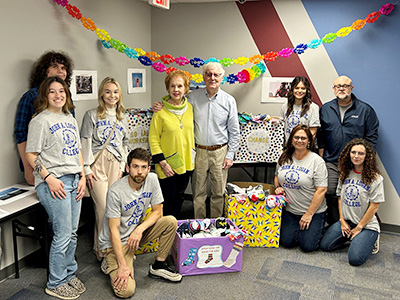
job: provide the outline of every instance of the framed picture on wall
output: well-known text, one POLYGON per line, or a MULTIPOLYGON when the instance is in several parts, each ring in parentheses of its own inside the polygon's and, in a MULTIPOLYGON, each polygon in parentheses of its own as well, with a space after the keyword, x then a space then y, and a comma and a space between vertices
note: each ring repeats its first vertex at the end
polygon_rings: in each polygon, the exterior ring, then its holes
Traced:
POLYGON ((262 92, 261 103, 283 103, 287 100, 287 96, 290 89, 290 85, 294 78, 292 77, 268 77, 266 76, 262 78, 262 92))
POLYGON ((73 101, 86 100, 90 100, 97 99, 98 95, 97 88, 97 71, 81 70, 73 70, 72 80, 70 88, 71 94, 73 101))
POLYGON ((137 93, 142 93, 146 92, 146 70, 144 69, 132 69, 128 68, 127 76, 128 88, 128 94, 137 93))

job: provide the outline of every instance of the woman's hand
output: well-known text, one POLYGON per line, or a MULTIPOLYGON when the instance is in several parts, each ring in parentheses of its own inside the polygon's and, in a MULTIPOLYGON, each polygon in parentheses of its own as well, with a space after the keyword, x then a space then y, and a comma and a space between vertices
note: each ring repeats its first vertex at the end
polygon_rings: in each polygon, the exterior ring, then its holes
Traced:
POLYGON ((97 181, 98 180, 94 173, 92 173, 87 175, 86 176, 86 183, 89 189, 93 189, 93 181, 97 181))
POLYGON ((175 174, 171 167, 168 163, 165 163, 162 168, 163 171, 166 177, 171 177, 175 174))
POLYGON ((277 195, 281 195, 285 196, 285 192, 283 188, 281 187, 277 187, 275 190, 275 194, 277 195))
POLYGON ((309 214, 311 213, 306 212, 301 218, 299 222, 300 228, 300 230, 308 230, 310 224, 312 220, 313 215, 309 214))
POLYGON ((51 175, 46 179, 46 183, 47 183, 52 196, 55 200, 57 198, 61 199, 65 199, 66 197, 66 193, 64 187, 64 183, 60 180, 56 178, 52 175, 51 175))
POLYGON ((362 231, 362 228, 358 226, 357 226, 351 230, 350 233, 350 240, 351 240, 356 236, 362 231))
POLYGON ((351 232, 350 226, 348 224, 344 219, 340 219, 341 228, 342 234, 342 236, 349 238, 350 238, 351 232))
POLYGON ((76 200, 79 201, 84 197, 86 186, 86 177, 82 175, 78 183, 77 192, 76 200))

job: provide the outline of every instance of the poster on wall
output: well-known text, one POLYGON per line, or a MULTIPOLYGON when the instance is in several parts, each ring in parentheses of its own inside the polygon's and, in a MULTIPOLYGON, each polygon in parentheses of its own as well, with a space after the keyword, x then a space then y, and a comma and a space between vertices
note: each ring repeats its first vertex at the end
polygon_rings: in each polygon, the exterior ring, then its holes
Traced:
POLYGON ((128 90, 128 94, 137 93, 142 93, 146 92, 146 70, 144 69, 132 69, 128 68, 127 74, 128 90))
POLYGON ((290 85, 294 78, 292 77, 270 77, 264 76, 262 79, 262 94, 261 103, 285 103, 287 100, 287 96, 290 89, 290 85))
POLYGON ((70 88, 71 93, 71 97, 73 101, 86 100, 90 100, 97 99, 98 95, 97 88, 97 71, 81 70, 73 70, 72 80, 70 88))

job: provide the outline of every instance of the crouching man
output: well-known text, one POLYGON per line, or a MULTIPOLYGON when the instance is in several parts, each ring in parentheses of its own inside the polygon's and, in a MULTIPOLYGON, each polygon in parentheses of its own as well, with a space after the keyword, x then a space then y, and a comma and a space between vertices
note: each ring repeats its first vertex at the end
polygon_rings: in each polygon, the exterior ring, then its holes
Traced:
POLYGON ((173 243, 177 225, 176 219, 171 216, 161 217, 163 197, 156 174, 150 172, 150 155, 145 149, 137 148, 129 152, 126 169, 129 174, 113 184, 108 190, 104 225, 99 237, 99 248, 103 253, 102 271, 110 276, 111 284, 115 294, 119 297, 124 298, 130 297, 134 294, 136 285, 134 278, 133 262, 135 250, 140 246, 158 237, 159 243, 157 255, 154 263, 150 265, 149 277, 160 278, 173 282, 179 282, 183 279, 180 274, 175 272, 168 267, 166 260, 173 243), (144 222, 142 218, 149 204, 152 208, 152 212, 144 222))

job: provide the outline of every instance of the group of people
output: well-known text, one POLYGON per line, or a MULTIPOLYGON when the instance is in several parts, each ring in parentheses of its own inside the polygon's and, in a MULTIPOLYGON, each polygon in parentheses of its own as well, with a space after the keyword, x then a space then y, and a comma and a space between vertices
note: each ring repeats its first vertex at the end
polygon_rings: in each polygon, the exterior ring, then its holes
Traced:
POLYGON ((324 104, 320 109, 312 102, 310 84, 307 78, 298 75, 292 82, 287 101, 282 107, 281 116, 284 121, 285 145, 277 164, 274 181, 276 194, 285 195, 289 202, 282 214, 280 244, 286 247, 293 247, 299 245, 303 251, 308 252, 320 249, 330 251, 341 248, 350 241, 348 253, 349 264, 356 266, 362 265, 373 254, 379 251, 379 235, 380 229, 376 213, 380 203, 384 202, 383 179, 378 169, 374 147, 377 143, 379 122, 373 107, 358 99, 352 92, 353 88, 351 79, 346 76, 340 76, 333 82, 333 88, 336 98, 324 104))
POLYGON ((45 290, 47 294, 63 299, 77 299, 87 288, 76 276, 77 266, 75 255, 82 197, 83 199, 87 187, 94 202, 96 220, 93 251, 101 264, 102 271, 110 276, 111 285, 116 295, 123 298, 132 296, 135 291, 133 267, 134 253, 137 248, 151 240, 159 237, 159 245, 155 262, 149 267, 149 276, 179 283, 183 277, 167 265, 166 259, 172 246, 185 190, 192 176, 196 219, 206 218, 207 180, 211 179, 211 218, 222 216, 224 191, 228 169, 232 166, 234 154, 239 146, 239 125, 235 98, 219 89, 225 71, 219 63, 210 63, 203 67, 206 88, 195 91, 188 96, 189 80, 185 72, 178 70, 169 73, 165 80, 168 95, 164 97, 152 119, 149 135, 152 158, 146 149, 137 148, 128 153, 128 129, 121 88, 115 79, 107 76, 99 86, 98 107, 85 112, 80 131, 74 116, 74 107, 69 90, 73 66, 72 60, 65 53, 50 51, 42 55, 32 68, 31 89, 23 95, 18 106, 14 131, 26 181, 35 186, 40 202, 45 208, 52 226, 53 235, 49 258, 49 276, 45 290), (148 206, 152 210, 146 220, 141 220, 148 206), (155 167, 156 174, 150 172, 151 157, 155 167), (128 176, 122 177, 125 171, 128 176))
MULTIPOLYGON (((173 242, 186 188, 191 177, 195 219, 216 218, 223 215, 224 194, 228 171, 239 146, 240 134, 236 102, 234 98, 219 88, 225 74, 222 65, 212 61, 203 67, 203 76, 206 87, 188 93, 190 81, 186 73, 180 70, 171 71, 165 78, 167 95, 153 105, 154 114, 150 125, 149 138, 151 156, 145 149, 137 148, 128 153, 128 128, 120 85, 114 78, 106 77, 99 86, 98 107, 85 112, 80 131, 74 116, 74 107, 69 90, 73 65, 72 61, 65 53, 51 51, 46 53, 35 63, 31 77, 31 88, 19 101, 15 126, 15 136, 26 181, 35 186, 40 201, 48 213, 54 234, 50 249, 49 266, 50 272, 45 292, 61 299, 75 299, 87 289, 76 276, 77 264, 75 257, 81 202, 87 187, 94 202, 96 220, 93 249, 104 273, 109 274, 114 293, 120 297, 129 297, 136 291, 133 270, 134 251, 149 240, 159 237, 159 247, 155 262, 149 267, 149 276, 179 283, 183 277, 168 266, 166 259, 173 242), (207 186, 209 179, 211 188, 210 213, 206 211, 207 186), (152 211, 146 220, 141 220, 148 206, 152 211), (155 174, 150 172, 150 161, 155 165, 155 174)), ((336 98, 319 108, 312 101, 309 80, 298 75, 292 82, 287 101, 282 107, 281 116, 284 121, 285 147, 276 167, 275 194, 285 194, 289 202, 282 215, 280 243, 287 248, 297 245, 306 252, 320 248, 325 251, 335 250, 351 240, 348 257, 351 265, 361 265, 369 258, 379 239, 379 224, 375 215, 380 203, 384 201, 382 177, 377 167, 375 151, 379 123, 375 111, 352 93, 353 86, 349 77, 341 76, 335 80, 333 87, 336 98)))

